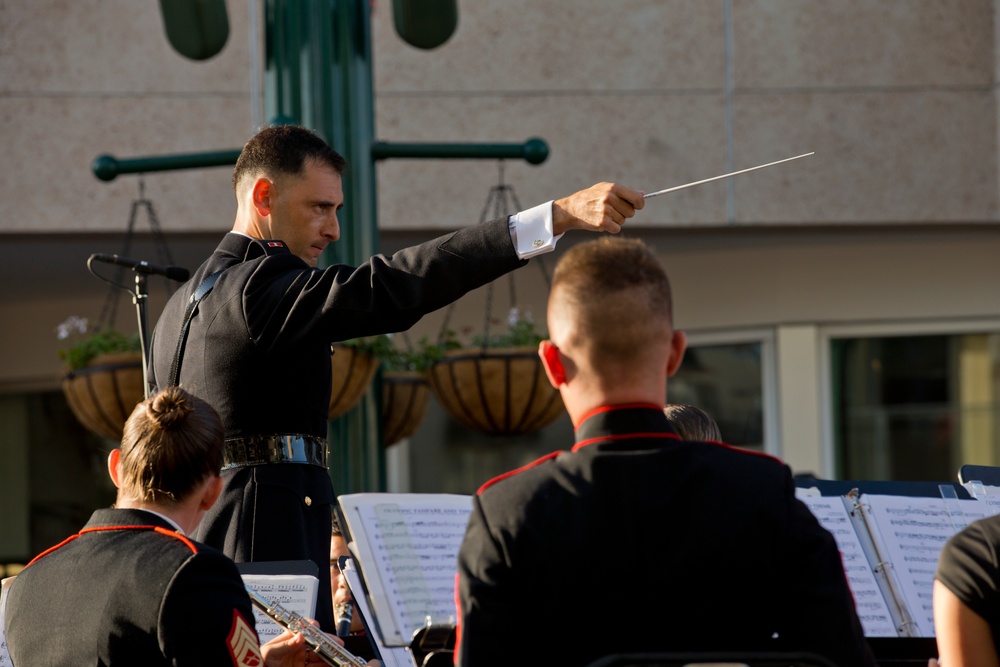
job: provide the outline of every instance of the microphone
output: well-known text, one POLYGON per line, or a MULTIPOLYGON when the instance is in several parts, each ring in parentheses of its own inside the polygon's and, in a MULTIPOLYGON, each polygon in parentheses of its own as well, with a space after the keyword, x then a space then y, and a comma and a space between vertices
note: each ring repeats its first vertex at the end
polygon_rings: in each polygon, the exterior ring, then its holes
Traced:
POLYGON ((115 254, 94 254, 89 257, 88 263, 95 261, 111 264, 128 268, 138 273, 149 275, 159 275, 178 282, 184 282, 189 279, 190 273, 186 268, 174 266, 160 266, 151 264, 143 260, 137 260, 119 256, 115 254))

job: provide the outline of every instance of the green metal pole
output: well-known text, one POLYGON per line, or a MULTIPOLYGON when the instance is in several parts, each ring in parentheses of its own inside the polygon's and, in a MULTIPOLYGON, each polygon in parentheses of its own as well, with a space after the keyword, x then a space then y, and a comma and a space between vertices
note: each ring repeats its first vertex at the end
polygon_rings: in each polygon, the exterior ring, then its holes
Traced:
MULTIPOLYGON (((532 164, 540 164, 547 159, 549 152, 547 143, 539 138, 532 138, 523 143, 484 144, 480 143, 402 143, 377 141, 372 143, 367 151, 361 146, 357 147, 359 158, 369 154, 374 161, 396 158, 407 159, 523 159, 532 164)), ((107 154, 99 156, 92 161, 92 171, 97 178, 106 181, 114 180, 119 175, 184 169, 232 166, 240 154, 239 149, 200 153, 150 156, 119 159, 107 154)), ((296 122, 287 116, 274 116, 272 123, 296 122)), ((334 123, 325 124, 335 127, 334 123)))
MULTIPOLYGON (((331 87, 335 92, 332 110, 332 144, 348 158, 350 165, 345 177, 344 239, 334 246, 334 252, 348 264, 358 265, 379 251, 377 220, 375 167, 370 148, 374 140, 374 111, 369 0, 334 0, 333 62, 331 87)), ((331 423, 329 431, 331 443, 339 445, 340 465, 349 477, 341 476, 340 489, 354 491, 386 490, 386 468, 381 415, 381 382, 378 376, 357 408, 331 423)))
MULTIPOLYGON (((374 162, 369 149, 374 140, 374 125, 368 0, 265 0, 267 47, 265 82, 267 117, 288 116, 303 126, 314 130, 349 160, 350 166, 343 178, 345 206, 341 214, 342 240, 328 248, 320 263, 322 267, 334 263, 359 264, 378 252, 374 162)), ((379 395, 372 388, 357 408, 330 423, 328 434, 331 446, 331 478, 338 493, 385 490, 386 481, 384 449, 382 445, 379 395)))
POLYGON ((101 180, 110 181, 122 174, 135 173, 145 173, 195 168, 201 168, 234 165, 239 155, 240 149, 190 154, 165 155, 123 159, 118 159, 108 155, 101 155, 94 159, 91 166, 93 174, 101 180))

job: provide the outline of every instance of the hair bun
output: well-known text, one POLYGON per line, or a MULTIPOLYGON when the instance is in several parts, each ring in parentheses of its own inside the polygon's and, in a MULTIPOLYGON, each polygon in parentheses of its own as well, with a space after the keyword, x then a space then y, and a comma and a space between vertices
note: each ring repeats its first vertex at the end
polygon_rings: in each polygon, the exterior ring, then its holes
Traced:
POLYGON ((170 387, 158 393, 149 406, 149 413, 152 421, 161 428, 167 429, 182 423, 194 408, 177 387, 170 387))

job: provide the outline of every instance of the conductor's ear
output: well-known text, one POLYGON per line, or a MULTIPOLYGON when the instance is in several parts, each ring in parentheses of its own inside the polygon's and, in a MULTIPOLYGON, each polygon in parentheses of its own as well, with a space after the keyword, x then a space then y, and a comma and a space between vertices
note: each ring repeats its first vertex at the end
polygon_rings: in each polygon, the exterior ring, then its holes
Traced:
POLYGON ((272 206, 272 200, 274 193, 274 184, 270 179, 262 177, 258 177, 252 186, 251 197, 252 204, 258 215, 263 216, 270 215, 272 206))
POLYGON ((557 388, 566 383, 566 372, 564 367, 559 349, 549 340, 542 340, 539 344, 539 355, 544 369, 549 380, 553 387, 557 388))

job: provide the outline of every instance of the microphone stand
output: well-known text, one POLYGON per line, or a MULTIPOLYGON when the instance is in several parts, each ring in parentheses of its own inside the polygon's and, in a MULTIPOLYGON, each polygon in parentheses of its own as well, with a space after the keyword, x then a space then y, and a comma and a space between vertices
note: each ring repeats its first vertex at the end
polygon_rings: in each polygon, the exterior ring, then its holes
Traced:
POLYGON ((138 328, 142 361, 142 368, 144 399, 148 399, 150 395, 150 390, 148 378, 148 316, 147 312, 148 302, 147 275, 140 271, 135 271, 135 287, 133 295, 133 303, 136 307, 138 328))

